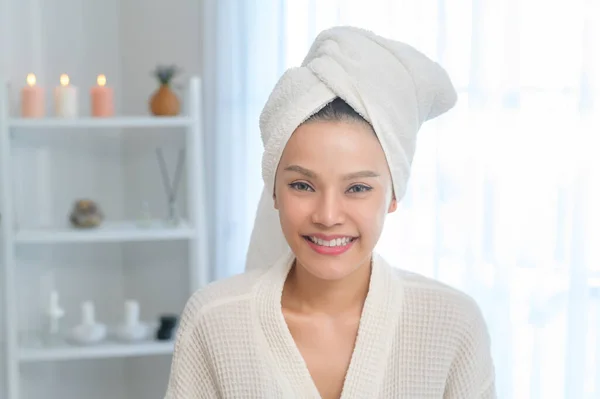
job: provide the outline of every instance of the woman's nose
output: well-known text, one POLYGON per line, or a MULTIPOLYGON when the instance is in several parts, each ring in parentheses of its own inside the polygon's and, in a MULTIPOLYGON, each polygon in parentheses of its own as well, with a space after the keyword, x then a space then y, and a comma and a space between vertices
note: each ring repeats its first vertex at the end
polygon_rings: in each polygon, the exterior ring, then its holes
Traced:
POLYGON ((312 215, 312 223, 319 224, 328 227, 334 226, 343 223, 345 219, 345 216, 343 204, 343 199, 334 193, 322 193, 319 198, 315 203, 315 208, 312 215))

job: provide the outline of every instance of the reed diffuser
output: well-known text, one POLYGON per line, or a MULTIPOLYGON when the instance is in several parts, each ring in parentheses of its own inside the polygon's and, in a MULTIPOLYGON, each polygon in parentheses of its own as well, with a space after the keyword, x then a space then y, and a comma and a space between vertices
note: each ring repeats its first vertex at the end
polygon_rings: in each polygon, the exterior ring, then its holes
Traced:
POLYGON ((176 226, 180 224, 180 216, 177 207, 177 195, 182 173, 185 154, 183 149, 180 150, 178 155, 176 167, 173 180, 170 179, 164 156, 162 149, 158 148, 156 151, 162 178, 167 198, 168 207, 167 222, 169 225, 176 226))

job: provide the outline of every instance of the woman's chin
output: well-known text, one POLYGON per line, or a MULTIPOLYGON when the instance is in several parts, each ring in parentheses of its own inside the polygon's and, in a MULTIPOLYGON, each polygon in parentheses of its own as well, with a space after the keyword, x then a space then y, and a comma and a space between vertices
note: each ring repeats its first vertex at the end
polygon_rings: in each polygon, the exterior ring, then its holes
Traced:
POLYGON ((314 277, 320 280, 327 281, 337 281, 342 280, 350 274, 350 272, 345 272, 337 270, 326 270, 320 269, 314 270, 308 269, 307 271, 314 277))
POLYGON ((343 279, 353 273, 358 268, 352 266, 354 262, 342 261, 341 259, 335 260, 316 260, 310 259, 305 262, 301 259, 298 259, 301 267, 311 275, 316 278, 328 281, 334 281, 343 279))
POLYGON ((311 275, 316 278, 329 281, 341 280, 350 275, 360 268, 370 257, 369 253, 364 255, 358 239, 351 248, 343 253, 336 255, 318 253, 305 242, 296 245, 293 251, 300 266, 311 275))

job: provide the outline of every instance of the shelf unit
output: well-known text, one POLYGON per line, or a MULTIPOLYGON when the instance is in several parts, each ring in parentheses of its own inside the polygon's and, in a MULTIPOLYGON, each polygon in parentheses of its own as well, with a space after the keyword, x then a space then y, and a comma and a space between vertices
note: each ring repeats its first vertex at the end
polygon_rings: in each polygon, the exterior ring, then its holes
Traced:
POLYGON ((118 116, 110 118, 96 118, 84 117, 72 119, 47 118, 41 119, 9 118, 9 101, 8 84, 0 88, 0 190, 2 194, 1 221, 2 257, 0 261, 4 284, 2 288, 5 320, 3 324, 5 336, 4 353, 8 399, 21 399, 21 369, 25 364, 47 362, 169 355, 173 350, 173 342, 152 341, 130 344, 107 341, 99 345, 81 347, 67 344, 49 347, 24 344, 20 337, 18 312, 15 306, 18 300, 19 250, 34 245, 52 246, 57 245, 85 245, 145 242, 185 241, 187 245, 187 297, 208 282, 208 267, 205 225, 204 192, 201 104, 201 83, 199 78, 193 76, 189 82, 184 103, 186 104, 184 115, 176 117, 136 117, 118 116), (185 162, 187 194, 187 219, 175 227, 158 220, 142 226, 137 221, 106 221, 99 228, 87 230, 73 229, 69 227, 49 228, 19 228, 14 217, 13 150, 14 138, 20 130, 81 129, 97 131, 101 134, 108 129, 120 131, 127 135, 127 129, 181 128, 185 130, 185 162))
POLYGON ((149 241, 154 240, 164 241, 170 240, 193 239, 196 233, 194 228, 190 227, 185 221, 176 227, 161 226, 160 222, 156 222, 154 226, 150 226, 141 228, 134 222, 109 222, 104 224, 100 227, 89 231, 83 231, 66 228, 30 229, 17 230, 15 233, 14 241, 18 244, 39 244, 44 243, 49 244, 66 243, 121 242, 149 241))
POLYGON ((123 117, 101 118, 95 118, 87 117, 72 119, 55 118, 33 119, 15 118, 9 119, 8 124, 10 128, 41 128, 45 129, 82 128, 90 129, 99 128, 126 128, 159 127, 192 127, 195 121, 191 116, 175 117, 141 117, 121 116, 123 117))
POLYGON ((21 348, 19 354, 19 361, 24 362, 61 361, 68 360, 95 359, 127 357, 135 357, 156 355, 171 354, 174 348, 174 342, 158 342, 127 344, 111 342, 105 342, 107 343, 95 346, 83 347, 78 347, 66 345, 50 349, 40 348, 21 348))

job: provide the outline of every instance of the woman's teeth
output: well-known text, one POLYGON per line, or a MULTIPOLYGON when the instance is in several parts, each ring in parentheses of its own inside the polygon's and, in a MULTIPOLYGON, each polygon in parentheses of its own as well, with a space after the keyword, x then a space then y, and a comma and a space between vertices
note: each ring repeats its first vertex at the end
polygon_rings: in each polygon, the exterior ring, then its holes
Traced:
POLYGON ((334 239, 329 241, 323 240, 319 238, 311 236, 308 236, 309 241, 310 240, 314 243, 321 246, 331 247, 340 246, 344 246, 351 242, 354 239, 351 237, 347 237, 334 239))

